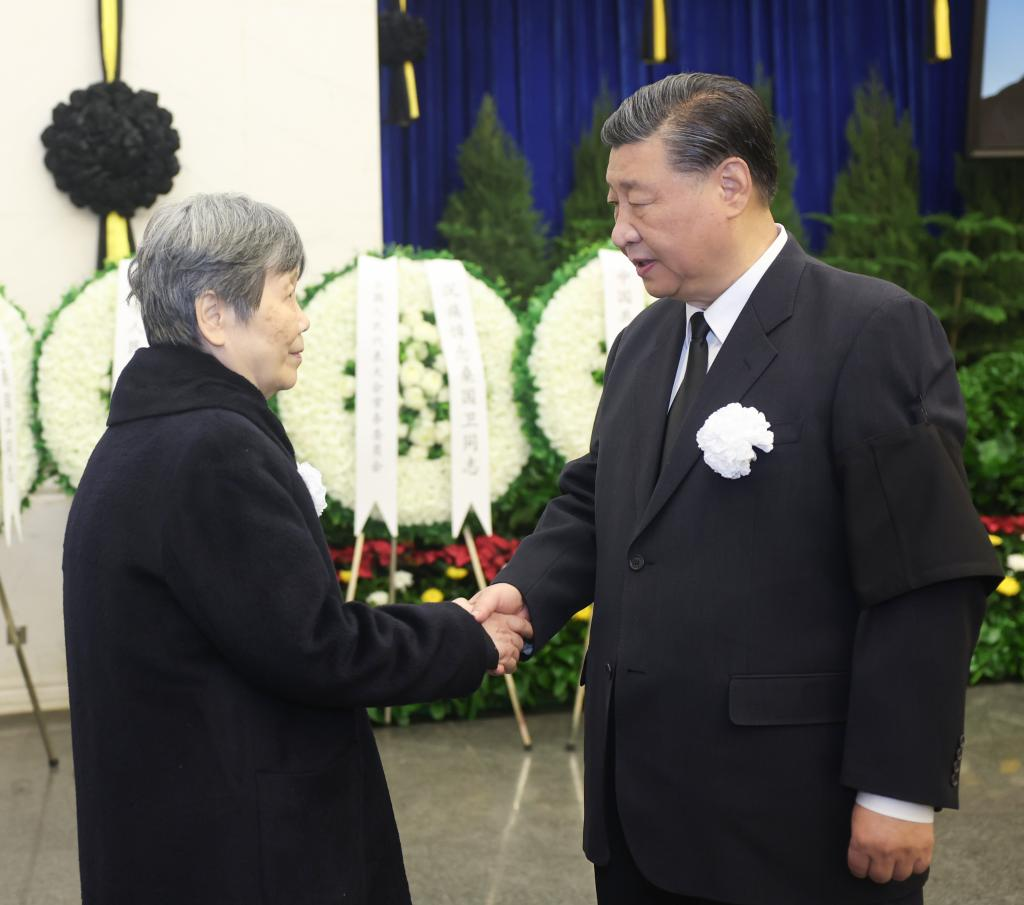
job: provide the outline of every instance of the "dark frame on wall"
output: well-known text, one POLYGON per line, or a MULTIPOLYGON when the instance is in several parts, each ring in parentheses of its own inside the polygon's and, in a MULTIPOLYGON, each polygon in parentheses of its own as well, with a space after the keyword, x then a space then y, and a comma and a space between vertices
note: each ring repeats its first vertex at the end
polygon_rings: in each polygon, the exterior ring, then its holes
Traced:
MULTIPOLYGON (((986 49, 986 38, 990 9, 989 0, 975 0, 971 58, 970 94, 968 98, 966 150, 971 157, 1011 157, 1024 156, 1024 63, 1021 64, 1021 79, 988 98, 981 97, 986 49)), ((1018 49, 1015 59, 1024 61, 1024 54, 1018 49)))

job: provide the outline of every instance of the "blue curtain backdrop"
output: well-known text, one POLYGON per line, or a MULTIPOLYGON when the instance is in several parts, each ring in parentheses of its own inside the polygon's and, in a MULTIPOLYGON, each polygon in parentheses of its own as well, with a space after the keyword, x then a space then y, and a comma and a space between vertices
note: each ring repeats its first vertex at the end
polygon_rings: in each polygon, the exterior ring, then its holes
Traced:
MULTIPOLYGON (((775 113, 790 125, 792 155, 797 168, 796 197, 802 213, 829 211, 833 180, 846 161, 845 123, 853 108, 853 91, 876 68, 900 111, 909 111, 921 160, 921 200, 925 212, 955 209, 954 156, 964 145, 973 4, 970 0, 950 0, 953 60, 935 64, 927 63, 928 0, 667 0, 672 52, 669 63, 648 66, 640 60, 645 0, 409 0, 409 13, 425 19, 430 33, 426 58, 416 66, 422 119, 408 127, 382 126, 384 241, 442 248, 436 226, 449 193, 459 187, 456 150, 471 129, 483 93, 494 95, 501 120, 523 150, 532 168, 535 199, 555 234, 560 229, 562 205, 572 186, 572 148, 591 121, 593 102, 604 80, 617 100, 661 76, 680 71, 713 71, 752 81, 759 62, 774 82, 775 113)), ((382 114, 386 105, 389 73, 382 72, 382 114)), ((823 239, 820 225, 809 224, 814 246, 823 239)))

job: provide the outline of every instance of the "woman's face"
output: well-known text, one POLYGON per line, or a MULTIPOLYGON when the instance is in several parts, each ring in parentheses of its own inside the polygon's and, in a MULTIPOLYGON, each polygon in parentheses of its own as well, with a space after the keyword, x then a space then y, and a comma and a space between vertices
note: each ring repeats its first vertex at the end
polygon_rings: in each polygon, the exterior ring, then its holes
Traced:
POLYGON ((269 399, 277 392, 295 386, 304 343, 302 335, 309 327, 309 319, 298 303, 295 291, 299 275, 298 270, 287 273, 267 273, 259 306, 246 322, 234 316, 226 326, 224 350, 231 368, 249 380, 269 399))

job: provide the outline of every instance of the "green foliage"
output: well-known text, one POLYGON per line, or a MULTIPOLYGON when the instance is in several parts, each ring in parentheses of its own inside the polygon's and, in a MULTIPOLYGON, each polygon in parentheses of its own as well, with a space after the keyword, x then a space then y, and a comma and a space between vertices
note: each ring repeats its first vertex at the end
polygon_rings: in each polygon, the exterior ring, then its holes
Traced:
POLYGON ((980 512, 991 515, 1024 514, 1024 469, 1020 466, 1024 460, 1024 351, 992 353, 972 365, 960 369, 959 374, 967 411, 967 439, 964 450, 964 461, 972 486, 973 499, 980 512))
POLYGON ((1024 541, 1017 535, 1005 534, 1000 536, 997 550, 1003 557, 1008 578, 991 597, 970 667, 970 683, 975 684, 981 681, 1024 680, 1024 603, 1020 588, 1021 570, 1011 567, 1020 564, 1019 556, 1024 555, 1024 541))
POLYGON ((485 94, 473 130, 459 149, 458 162, 463 188, 449 196, 438 230, 446 238, 449 249, 456 258, 476 263, 492 281, 506 283, 513 297, 513 305, 522 311, 532 290, 547 278, 549 272, 547 226, 534 206, 531 177, 526 160, 500 122, 493 98, 485 94))
POLYGON ((919 212, 918 171, 918 153, 914 147, 910 121, 907 113, 897 119, 894 105, 877 74, 873 73, 868 82, 857 89, 853 112, 847 123, 846 132, 850 152, 846 167, 837 177, 833 192, 831 216, 814 215, 832 228, 822 257, 828 262, 843 269, 879 277, 894 282, 920 298, 928 298, 928 233, 919 212))
POLYGON ((1024 257, 1020 240, 1022 228, 999 216, 986 216, 979 212, 971 212, 960 218, 942 214, 925 219, 941 228, 937 243, 938 251, 932 261, 932 287, 930 301, 947 330, 951 347, 960 363, 974 361, 983 355, 1011 345, 1024 336, 1024 257))
POLYGON ((806 248, 807 244, 806 234, 794 196, 794 188, 798 171, 793 162, 790 150, 790 134, 788 124, 774 116, 773 105, 773 85, 771 79, 765 76, 759 63, 753 86, 765 107, 773 116, 773 127, 778 167, 778 189, 770 207, 777 223, 781 223, 790 235, 806 248))
POLYGON ((581 249, 599 242, 607 241, 612 225, 607 196, 606 174, 610 150, 600 139, 601 128, 614 109, 614 99, 604 85, 594 104, 591 129, 583 134, 573 153, 574 169, 574 186, 564 205, 563 232, 555 239, 556 253, 559 263, 566 261, 581 249))

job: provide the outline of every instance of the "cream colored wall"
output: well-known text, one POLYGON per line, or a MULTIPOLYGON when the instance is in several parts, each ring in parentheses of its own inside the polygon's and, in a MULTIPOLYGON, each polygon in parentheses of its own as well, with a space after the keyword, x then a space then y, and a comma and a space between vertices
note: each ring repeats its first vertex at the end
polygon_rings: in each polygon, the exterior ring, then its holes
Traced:
MULTIPOLYGON (((181 135, 180 168, 170 200, 203 191, 241 191, 280 207, 293 217, 307 246, 306 280, 345 263, 360 251, 380 246, 382 240, 376 0, 129 0, 125 5, 122 77, 131 87, 156 91, 181 135)), ((66 289, 91 275, 95 262, 99 218, 72 205, 44 167, 40 135, 55 104, 100 78, 95 2, 76 0, 37 0, 5 18, 5 51, 0 56, 0 84, 6 85, 0 108, 0 281, 38 329, 66 289)), ((52 488, 36 495, 25 517, 25 542, 7 551, 0 543, 0 573, 18 622, 28 627, 27 655, 45 708, 67 706, 61 611, 60 554, 69 501, 52 488)), ((0 714, 27 709, 28 703, 13 649, 0 642, 0 714)), ((148 217, 144 211, 132 220, 136 238, 141 238, 148 217)))

